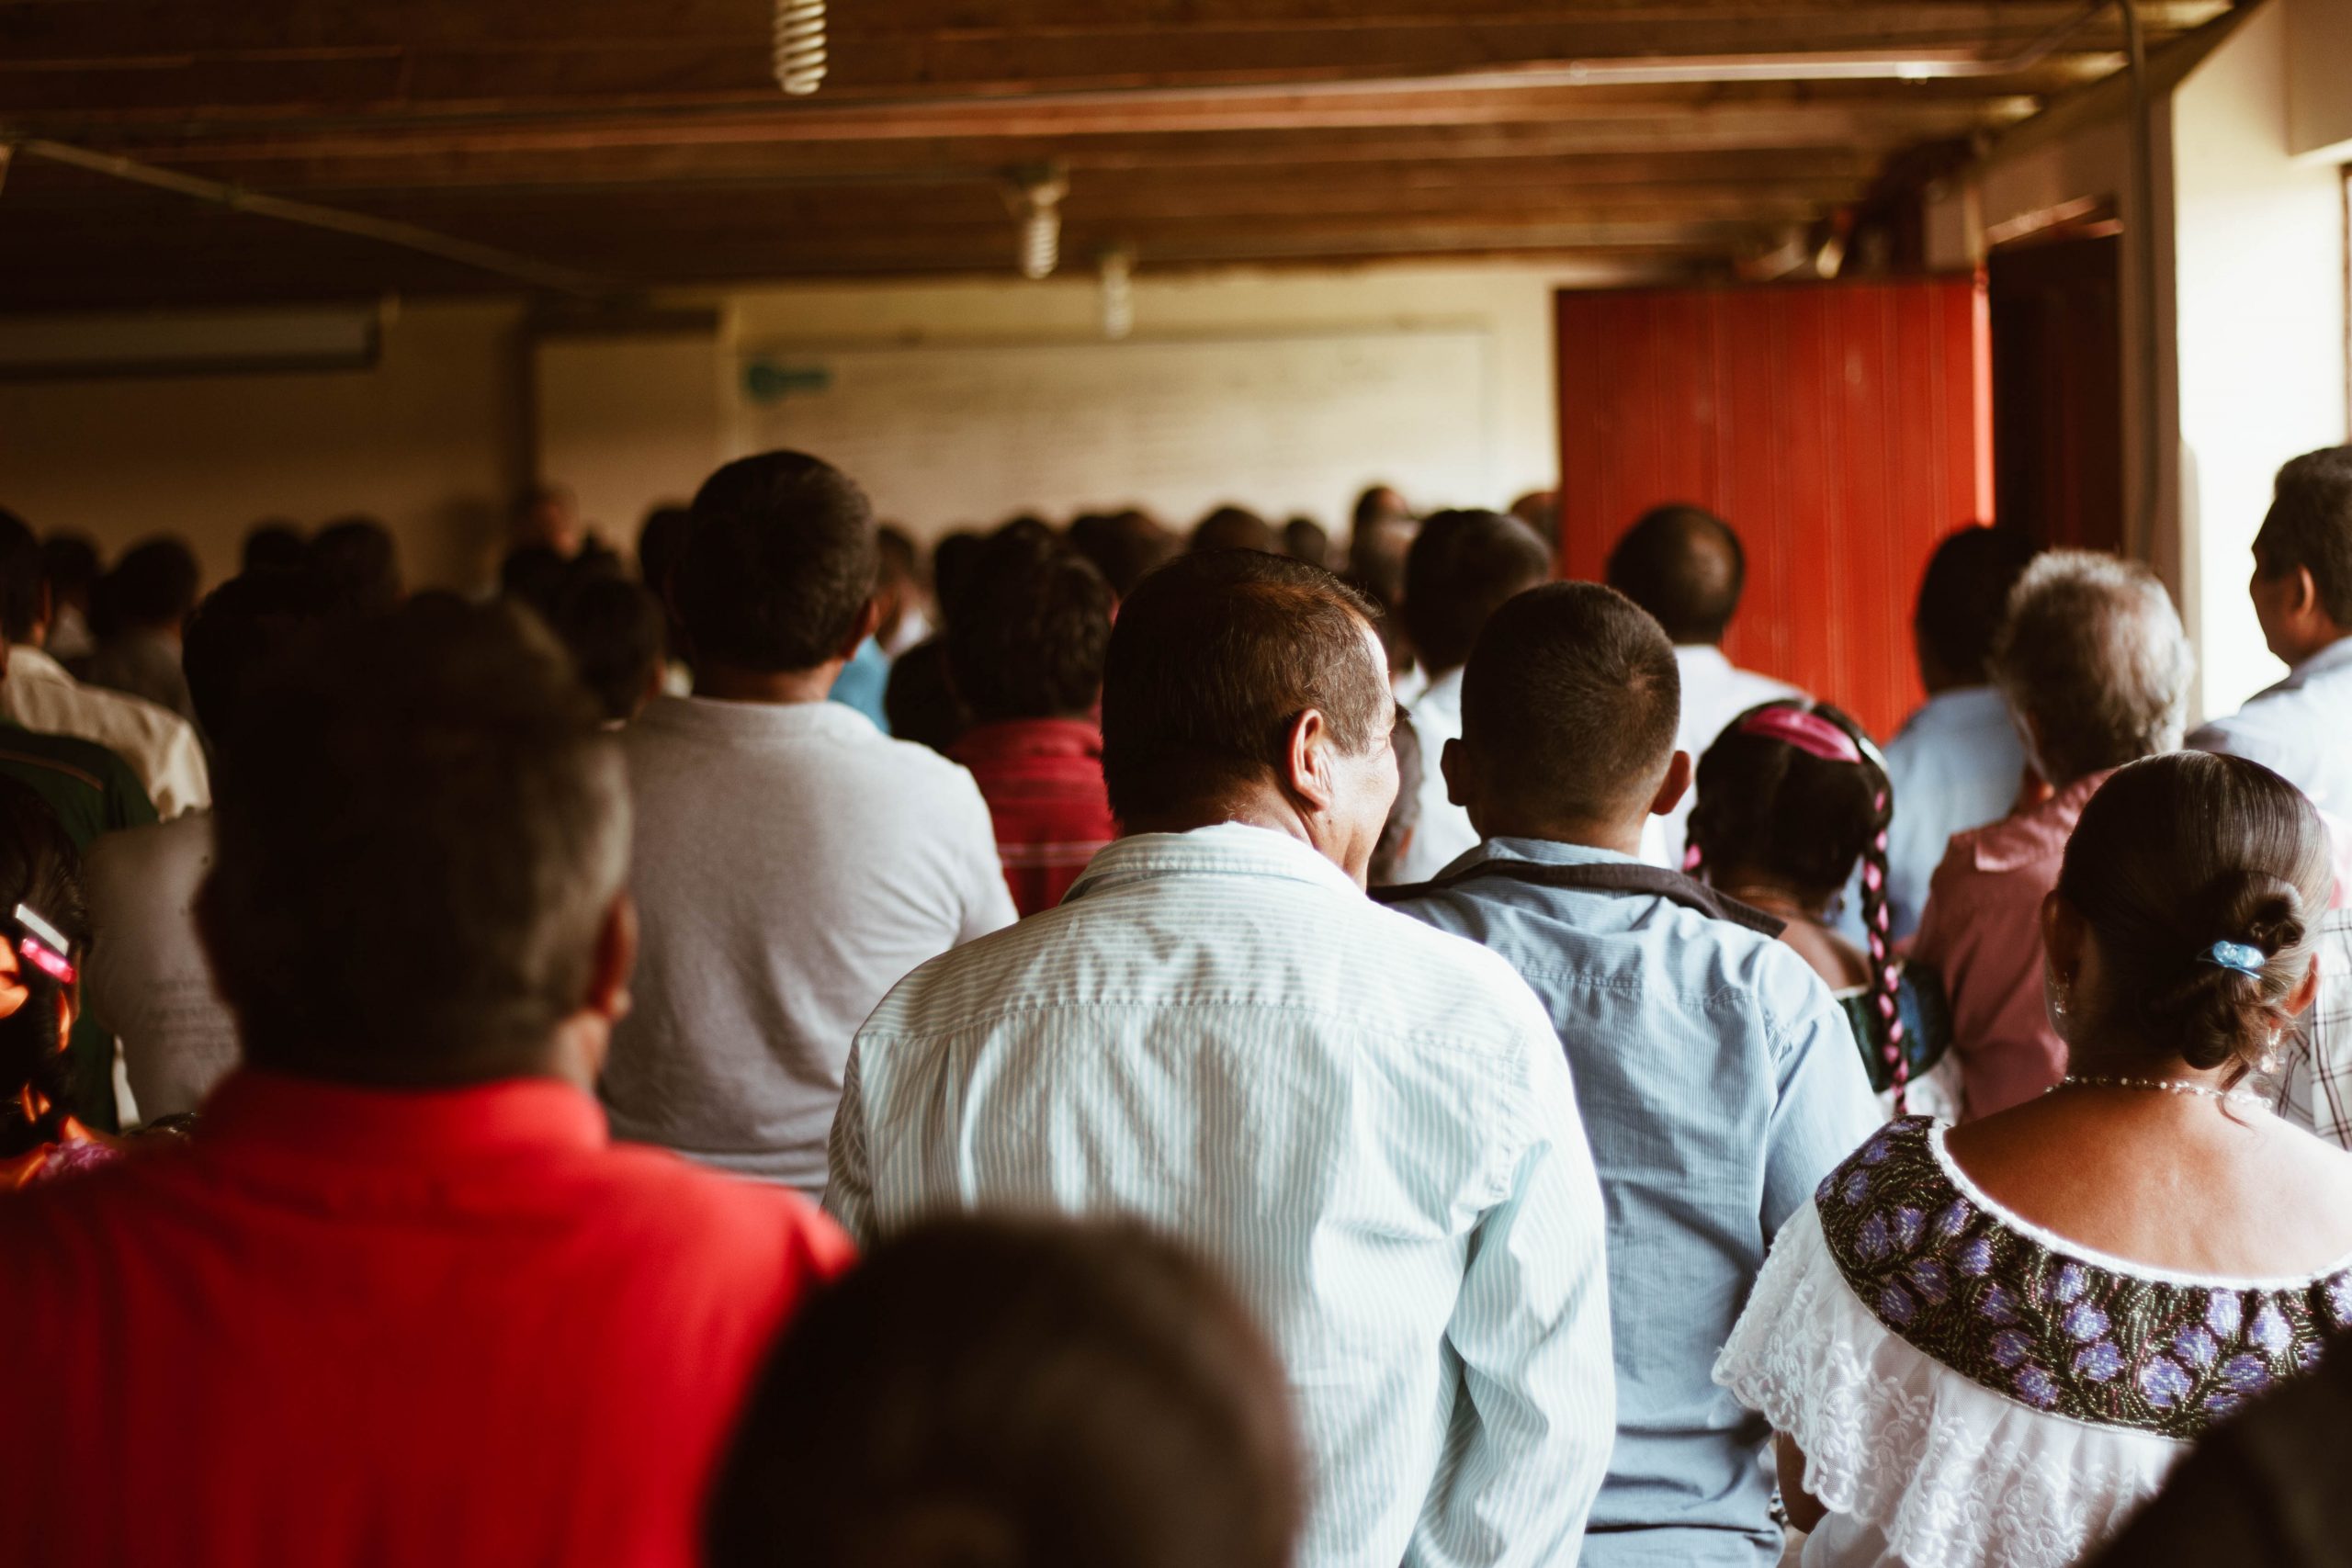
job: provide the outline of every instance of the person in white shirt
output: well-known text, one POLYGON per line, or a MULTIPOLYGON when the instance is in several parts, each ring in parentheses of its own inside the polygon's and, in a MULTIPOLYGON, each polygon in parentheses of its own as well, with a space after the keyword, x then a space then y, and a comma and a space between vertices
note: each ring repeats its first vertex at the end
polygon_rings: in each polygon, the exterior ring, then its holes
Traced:
POLYGON ((2269 651, 2291 668, 2286 679, 2249 700, 2236 715, 2214 721, 2188 737, 2188 747, 2260 761, 2298 786, 2331 818, 2331 829, 2341 834, 2340 819, 2352 817, 2352 446, 2307 453, 2286 463, 2276 478, 2273 503, 2255 540, 2250 595, 2269 651))
MULTIPOLYGON (((1745 582, 1746 555, 1737 536, 1725 521, 1695 505, 1674 503, 1653 508, 1635 521, 1615 545, 1606 563, 1605 581, 1657 619, 1673 642, 1681 680, 1682 705, 1675 749, 1698 759, 1733 720, 1758 704, 1802 694, 1783 681, 1734 666, 1719 648, 1737 610, 1745 582)), ((1682 869, 1692 797, 1688 794, 1671 813, 1653 819, 1644 838, 1644 859, 1671 869, 1682 869)))
MULTIPOLYGON (((214 856, 214 820, 209 809, 188 812, 170 822, 105 835, 85 859, 84 877, 94 937, 82 976, 88 1011, 119 1037, 124 1072, 141 1119, 147 1121, 194 1111, 241 1056, 236 1026, 215 987, 212 968, 198 938, 193 908, 214 856)), ((268 723, 276 708, 257 694, 275 674, 300 658, 328 611, 321 590, 302 573, 279 570, 244 573, 207 597, 187 625, 184 657, 188 683, 199 717, 220 748, 224 777, 232 779, 242 737, 252 725, 268 723)))
POLYGON ((821 1192, 826 1145, 854 1030, 896 981, 927 959, 1015 919, 988 807, 968 772, 925 748, 885 738, 861 712, 825 699, 843 664, 875 629, 876 535, 867 499, 850 479, 813 457, 779 451, 726 465, 703 486, 670 587, 695 655, 695 695, 655 698, 623 735, 637 813, 631 882, 644 933, 630 1015, 616 1030, 601 1087, 616 1137, 660 1144, 720 1168, 821 1192))
POLYGON ((1138 1217, 1195 1247, 1224 1271, 1282 1350, 1316 1477, 1300 1568, 1532 1568, 1573 1562, 1613 1442, 1614 1397, 1600 1197, 1566 1061, 1543 1005, 1501 957, 1374 905, 1363 893, 1367 863, 1398 784, 1388 733, 1395 713, 1370 603, 1316 567, 1260 552, 1187 556, 1147 581, 1124 604, 1111 641, 1102 706, 1105 783, 1126 835, 1101 853, 1060 906, 926 964, 892 992, 860 1032, 833 1135, 828 1207, 861 1241, 892 1235, 943 1209, 1023 1208, 1138 1217))
POLYGON ((75 737, 106 747, 122 758, 141 778, 159 815, 164 820, 210 805, 208 761, 195 728, 185 719, 153 702, 79 682, 41 647, 51 613, 38 543, 27 524, 0 509, 0 625, 7 642, 6 679, 0 682, 0 710, 29 730, 75 737))
POLYGON ((1396 869, 1397 881, 1411 884, 1430 879, 1480 841, 1464 808, 1453 803, 1436 760, 1462 732, 1461 694, 1464 670, 1479 630, 1500 604, 1551 577, 1551 554, 1541 537, 1515 517, 1484 511, 1446 511, 1426 518, 1407 556, 1402 616, 1430 682, 1408 706, 1427 762, 1420 784, 1417 825, 1396 869))
POLYGON ((1917 931, 1930 881, 1952 836, 2005 818, 2020 795, 2028 761, 2005 700, 1992 683, 1986 664, 2011 591, 2036 552, 2034 545, 2019 532, 1973 525, 1951 534, 1936 547, 1923 576, 1914 619, 1915 649, 1927 698, 1885 749, 1894 807, 1887 851, 1888 914, 1894 940, 1905 942, 1917 931))

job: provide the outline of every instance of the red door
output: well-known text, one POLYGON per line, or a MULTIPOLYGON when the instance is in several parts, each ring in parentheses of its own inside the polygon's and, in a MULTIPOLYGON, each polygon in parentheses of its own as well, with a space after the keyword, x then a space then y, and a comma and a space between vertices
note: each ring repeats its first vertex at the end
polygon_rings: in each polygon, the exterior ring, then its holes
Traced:
POLYGON ((1557 293, 1555 299, 1560 425, 1562 561, 1568 576, 1598 579, 1616 536, 1650 505, 1690 501, 1721 514, 1740 533, 1748 558, 1747 592, 1724 649, 1735 662, 1781 677, 1847 709, 1878 734, 1889 734, 1920 698, 1909 624, 1918 580, 1932 547, 1955 526, 1992 519, 1988 340, 1984 291, 1971 278, 1934 278, 1827 284, 1557 293))

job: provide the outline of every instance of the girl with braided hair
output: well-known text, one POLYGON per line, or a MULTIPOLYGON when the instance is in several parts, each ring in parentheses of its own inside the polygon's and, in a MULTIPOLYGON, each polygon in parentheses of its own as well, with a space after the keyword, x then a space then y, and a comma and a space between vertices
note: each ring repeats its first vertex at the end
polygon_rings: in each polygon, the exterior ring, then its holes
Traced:
POLYGON ((35 792, 16 779, 0 777, 0 1192, 35 1184, 71 1169, 112 1157, 113 1148, 75 1118, 66 1045, 78 1009, 77 965, 88 936, 77 852, 64 828, 35 792))
POLYGON ((1726 894, 1788 922, 1781 938, 1828 982, 1847 1011, 1873 1086, 1893 1114, 1903 1114, 1917 1100, 1924 1110, 1943 1110, 1950 1092, 1939 1084, 1919 1085, 1943 1058, 1951 1032, 1940 985, 1931 972, 1906 965, 1894 953, 1887 888, 1887 835, 1895 807, 1883 756, 1854 720, 1832 706, 1797 696, 1753 706, 1726 728, 1698 763, 1686 868, 1726 894), (1834 929, 1835 909, 1858 864, 1868 952, 1857 948, 1834 929))

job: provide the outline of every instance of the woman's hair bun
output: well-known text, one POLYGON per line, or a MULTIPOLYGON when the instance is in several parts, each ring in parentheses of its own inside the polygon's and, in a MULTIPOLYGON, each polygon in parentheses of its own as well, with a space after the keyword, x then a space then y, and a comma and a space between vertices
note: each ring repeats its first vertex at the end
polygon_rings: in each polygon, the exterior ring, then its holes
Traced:
POLYGON ((2278 875, 2243 869, 2226 874, 2218 881, 2212 904, 2218 914, 2216 939, 2250 945, 2261 951, 2267 959, 2301 944, 2306 933, 2302 896, 2299 889, 2278 875))
POLYGON ((2211 961, 2208 948, 2190 956, 2191 972, 2170 999, 2168 1010, 2177 1008, 2181 1027, 2181 1055, 2191 1067, 2210 1071, 2241 1056, 2251 1066, 2260 1061, 2271 1036, 2283 1025, 2277 995, 2284 990, 2267 971, 2271 960, 2300 946, 2305 936, 2302 895, 2293 885, 2273 874, 2241 867, 2217 876, 2201 903, 2212 912, 2213 942, 2248 946, 2262 953, 2267 970, 2256 976, 2211 961))

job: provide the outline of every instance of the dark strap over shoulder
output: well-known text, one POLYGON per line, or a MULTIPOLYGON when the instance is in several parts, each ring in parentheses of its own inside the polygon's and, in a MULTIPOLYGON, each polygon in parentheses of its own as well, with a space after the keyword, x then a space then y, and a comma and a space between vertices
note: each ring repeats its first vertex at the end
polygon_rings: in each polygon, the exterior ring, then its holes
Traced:
POLYGON ((1649 896, 1663 898, 1713 919, 1725 920, 1775 940, 1784 931, 1787 923, 1684 874, 1643 863, 1618 862, 1570 864, 1542 863, 1508 858, 1490 858, 1460 871, 1423 883, 1372 889, 1371 897, 1383 904, 1392 904, 1446 892, 1478 879, 1499 878, 1537 886, 1605 894, 1649 896))

